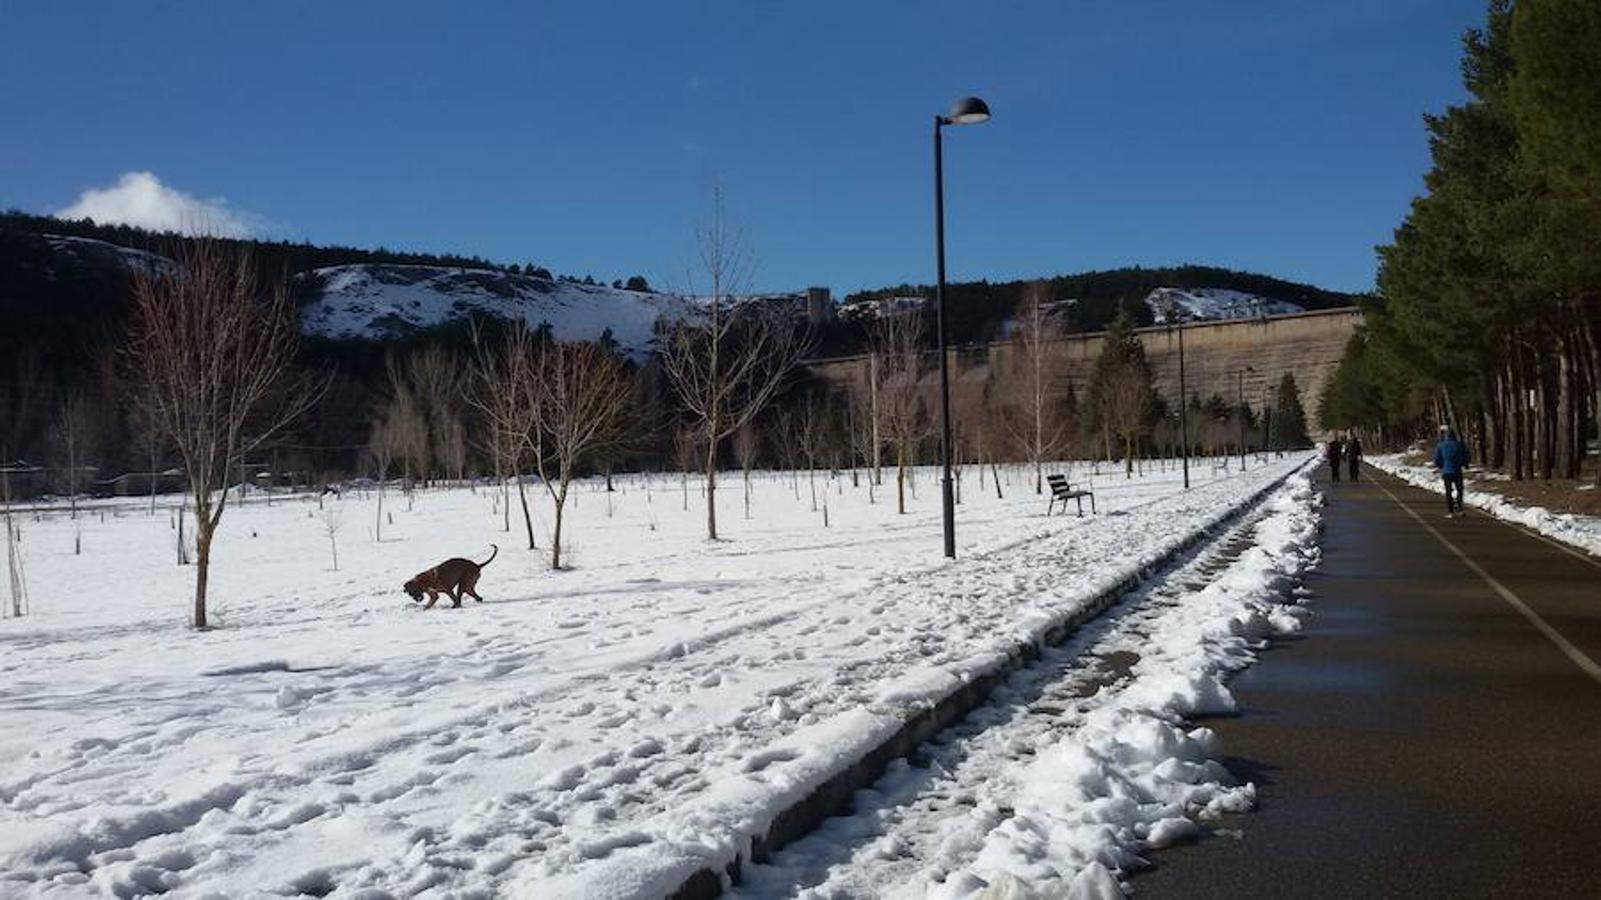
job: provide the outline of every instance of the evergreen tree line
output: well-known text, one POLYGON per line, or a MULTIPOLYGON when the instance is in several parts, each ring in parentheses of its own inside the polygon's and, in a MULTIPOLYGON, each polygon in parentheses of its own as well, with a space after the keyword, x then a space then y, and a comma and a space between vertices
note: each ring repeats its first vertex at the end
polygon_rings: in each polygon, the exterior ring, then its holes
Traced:
POLYGON ((1425 118, 1432 160, 1423 195, 1415 199, 1390 244, 1379 248, 1378 293, 1364 302, 1366 321, 1322 400, 1322 420, 1329 425, 1354 428, 1391 444, 1447 424, 1470 441, 1480 461, 1515 478, 1580 477, 1588 442, 1601 428, 1601 62, 1601 4, 1589 0, 1491 0, 1485 25, 1465 34, 1462 74, 1470 99, 1425 118))

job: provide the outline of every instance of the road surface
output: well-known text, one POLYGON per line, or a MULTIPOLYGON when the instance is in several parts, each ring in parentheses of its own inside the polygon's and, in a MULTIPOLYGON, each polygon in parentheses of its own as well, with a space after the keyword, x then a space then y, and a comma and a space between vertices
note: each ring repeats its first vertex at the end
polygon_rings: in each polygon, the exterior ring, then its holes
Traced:
POLYGON ((1328 498, 1323 564, 1308 580, 1314 611, 1303 634, 1274 650, 1232 683, 1242 715, 1208 722, 1222 737, 1231 770, 1259 786, 1259 809, 1227 820, 1197 843, 1155 854, 1155 868, 1132 879, 1138 897, 1601 896, 1601 625, 1601 562, 1475 512, 1462 519, 1445 519, 1442 498, 1366 468, 1361 483, 1322 481, 1328 498))

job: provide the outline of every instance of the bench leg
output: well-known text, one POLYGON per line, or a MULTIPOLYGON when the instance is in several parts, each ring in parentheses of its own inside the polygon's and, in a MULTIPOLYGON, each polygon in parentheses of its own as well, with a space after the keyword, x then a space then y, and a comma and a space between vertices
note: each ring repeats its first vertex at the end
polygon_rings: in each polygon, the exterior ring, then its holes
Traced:
POLYGON ((1092 516, 1098 514, 1096 508, 1095 499, 1092 493, 1090 496, 1092 508, 1092 516))
POLYGON ((1075 498, 1077 506, 1077 517, 1082 517, 1082 497, 1078 497, 1080 498, 1075 498))

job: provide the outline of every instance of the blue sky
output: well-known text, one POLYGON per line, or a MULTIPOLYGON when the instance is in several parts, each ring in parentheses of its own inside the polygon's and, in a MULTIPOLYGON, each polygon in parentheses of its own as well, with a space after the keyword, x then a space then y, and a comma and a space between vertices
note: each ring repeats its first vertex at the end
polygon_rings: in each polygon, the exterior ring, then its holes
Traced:
POLYGON ((1460 100, 1459 35, 1483 18, 1484 0, 1290 0, 930 3, 715 2, 688 3, 0 2, 0 205, 47 213, 71 207, 85 190, 110 188, 129 172, 151 172, 166 188, 225 205, 247 228, 313 242, 470 253, 608 280, 640 273, 656 284, 681 285, 715 182, 759 258, 758 289, 827 284, 837 291, 932 280, 931 117, 964 93, 984 96, 995 111, 990 124, 946 131, 947 235, 950 277, 1004 279, 1132 264, 1203 263, 1249 269, 1351 291, 1372 287, 1375 245, 1389 239, 1428 164, 1421 114, 1460 100))

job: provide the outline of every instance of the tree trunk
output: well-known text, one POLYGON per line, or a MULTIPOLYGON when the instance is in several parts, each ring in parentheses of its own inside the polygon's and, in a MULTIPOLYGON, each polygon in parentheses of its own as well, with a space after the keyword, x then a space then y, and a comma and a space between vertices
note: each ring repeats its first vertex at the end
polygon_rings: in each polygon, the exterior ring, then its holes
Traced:
POLYGON ((509 486, 507 483, 506 477, 503 473, 500 477, 500 484, 502 496, 503 532, 509 534, 510 530, 510 505, 509 486))
POLYGON ((516 479, 521 508, 525 521, 529 550, 536 550, 537 546, 531 520, 531 515, 526 496, 525 486, 522 479, 519 475, 516 479))
POLYGON ((882 485, 882 481, 880 419, 878 408, 878 361, 876 353, 869 356, 870 401, 873 480, 876 485, 882 485))
POLYGON ((554 518, 552 539, 551 568, 558 571, 561 567, 562 531, 564 507, 568 489, 568 479, 564 476, 559 489, 553 496, 553 508, 554 518))
POLYGON ((708 540, 718 540, 717 529, 715 496, 716 484, 716 455, 717 439, 715 429, 717 423, 714 417, 712 421, 713 430, 709 431, 705 478, 705 492, 707 507, 707 526, 708 540))
POLYGON ((1556 408, 1555 463, 1557 475, 1566 478, 1575 476, 1573 445, 1574 426, 1571 375, 1571 345, 1564 335, 1559 341, 1556 408))
POLYGON ((201 516, 197 505, 196 576, 193 613, 194 627, 198 630, 207 630, 207 594, 210 554, 213 535, 215 526, 208 522, 209 516, 201 516))
POLYGON ((897 514, 905 514, 906 510, 905 503, 905 493, 906 467, 904 450, 898 447, 897 452, 897 514))
MULTIPOLYGON (((1593 324, 1583 330, 1590 361, 1590 384, 1592 395, 1592 425, 1595 429, 1598 451, 1601 451, 1601 339, 1597 335, 1597 328, 1601 326, 1593 324)), ((1601 490, 1601 459, 1598 459, 1594 484, 1601 490)))

